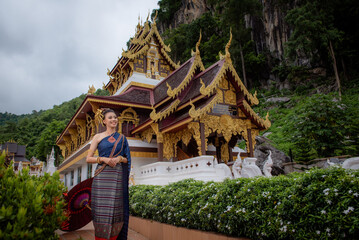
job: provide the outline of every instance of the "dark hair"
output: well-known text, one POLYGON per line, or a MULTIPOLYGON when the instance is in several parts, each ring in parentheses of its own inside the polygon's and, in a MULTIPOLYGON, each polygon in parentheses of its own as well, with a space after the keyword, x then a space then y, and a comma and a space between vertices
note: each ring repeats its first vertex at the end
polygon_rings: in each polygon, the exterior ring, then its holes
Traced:
POLYGON ((105 115, 110 112, 112 112, 116 114, 114 110, 109 108, 105 108, 105 110, 104 108, 102 112, 103 118, 104 119, 105 119, 105 115))

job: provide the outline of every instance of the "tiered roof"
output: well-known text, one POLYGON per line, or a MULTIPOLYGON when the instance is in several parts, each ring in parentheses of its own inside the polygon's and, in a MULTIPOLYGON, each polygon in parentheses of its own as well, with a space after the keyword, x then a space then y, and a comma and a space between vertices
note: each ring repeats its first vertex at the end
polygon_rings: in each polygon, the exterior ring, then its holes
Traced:
MULTIPOLYGON (((158 31, 156 23, 157 13, 152 24, 148 21, 148 16, 146 21, 143 26, 138 24, 135 36, 130 40, 130 46, 127 51, 123 50, 121 58, 120 57, 112 70, 108 70, 108 76, 110 76, 110 80, 105 86, 104 84, 104 89, 117 89, 122 86, 116 85, 113 80, 117 77, 121 77, 122 74, 126 73, 126 69, 130 69, 129 73, 133 68, 134 61, 141 56, 146 54, 151 47, 151 44, 155 43, 159 50, 159 52, 162 56, 167 62, 170 67, 171 71, 176 70, 179 66, 178 64, 174 63, 168 54, 171 51, 170 46, 165 45, 158 31)), ((125 81, 119 83, 121 85, 128 79, 127 75, 125 81)))
MULTIPOLYGON (((201 118, 205 114, 211 112, 215 106, 223 101, 224 97, 222 91, 218 91, 222 79, 226 79, 233 87, 234 94, 236 94, 234 106, 239 108, 245 116, 241 116, 248 119, 260 130, 268 129, 271 124, 267 115, 265 120, 253 111, 252 106, 258 104, 258 100, 256 94, 252 95, 243 84, 232 64, 229 51, 232 35, 225 49, 225 55, 220 56, 221 59, 205 70, 200 55, 199 47, 201 39, 201 33, 199 40, 196 45, 196 51, 192 53, 192 57, 180 66, 174 63, 167 54, 170 50, 163 42, 158 32, 155 21, 150 28, 149 22, 147 20, 143 27, 139 25, 135 36, 131 41, 131 45, 128 51, 124 51, 121 57, 114 67, 108 74, 113 78, 116 74, 125 72, 128 68, 133 70, 133 63, 135 59, 149 50, 151 42, 155 40, 157 41, 160 52, 172 69, 172 72, 154 87, 136 86, 130 86, 122 93, 110 96, 98 96, 88 95, 72 119, 57 140, 57 144, 63 142, 63 136, 69 133, 69 128, 74 127, 76 118, 86 118, 86 112, 90 111, 94 104, 110 106, 117 106, 141 108, 152 111, 147 118, 141 120, 139 124, 136 128, 132 129, 132 134, 137 133, 151 127, 151 123, 160 122, 159 129, 162 132, 176 131, 191 122, 201 118)), ((114 83, 112 78, 105 88, 112 88, 114 83)))

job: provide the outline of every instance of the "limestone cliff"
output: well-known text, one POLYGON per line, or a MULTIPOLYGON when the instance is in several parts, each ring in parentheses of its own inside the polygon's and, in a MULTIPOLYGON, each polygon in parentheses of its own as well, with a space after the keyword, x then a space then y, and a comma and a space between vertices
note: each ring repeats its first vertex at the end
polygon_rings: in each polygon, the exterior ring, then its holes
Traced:
POLYGON ((258 53, 262 52, 267 49, 271 52, 272 56, 279 59, 283 59, 284 55, 284 44, 287 42, 290 35, 290 29, 288 25, 284 20, 285 14, 278 6, 276 3, 276 0, 259 0, 261 3, 263 8, 262 13, 262 17, 245 16, 246 28, 252 28, 252 38, 254 41, 256 46, 256 50, 258 53))
POLYGON ((182 0, 182 4, 179 10, 175 13, 169 26, 165 26, 167 25, 161 23, 159 27, 159 32, 162 33, 168 28, 173 29, 171 28, 175 28, 181 24, 188 24, 198 18, 204 13, 210 10, 210 8, 207 4, 206 0, 182 0))
MULTIPOLYGON (((262 17, 255 17, 247 15, 245 18, 246 28, 252 28, 252 38, 255 42, 257 52, 259 53, 265 50, 269 50, 274 58, 283 59, 284 53, 284 44, 287 42, 290 35, 290 29, 288 25, 284 20, 285 14, 279 7, 276 0, 259 0, 262 5, 262 17)), ((169 26, 165 26, 161 23, 160 32, 162 32, 167 28, 175 28, 181 24, 187 24, 200 17, 203 13, 213 10, 206 0, 182 0, 182 4, 179 10, 175 13, 169 26)))

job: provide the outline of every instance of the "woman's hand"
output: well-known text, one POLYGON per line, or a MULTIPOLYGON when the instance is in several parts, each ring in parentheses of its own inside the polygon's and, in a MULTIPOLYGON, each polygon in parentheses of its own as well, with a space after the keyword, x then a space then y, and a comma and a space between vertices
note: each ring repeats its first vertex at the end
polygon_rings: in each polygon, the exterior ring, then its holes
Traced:
POLYGON ((127 163, 127 158, 121 157, 123 156, 119 156, 115 158, 118 164, 119 163, 127 163))
POLYGON ((116 158, 104 158, 103 161, 105 163, 111 167, 112 167, 112 168, 116 166, 117 163, 116 158))

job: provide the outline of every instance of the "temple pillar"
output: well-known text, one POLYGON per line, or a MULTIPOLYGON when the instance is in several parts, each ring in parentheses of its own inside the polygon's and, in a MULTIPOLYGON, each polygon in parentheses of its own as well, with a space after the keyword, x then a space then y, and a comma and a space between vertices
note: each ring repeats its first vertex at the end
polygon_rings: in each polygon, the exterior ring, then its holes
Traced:
POLYGON ((228 161, 231 162, 233 161, 232 151, 232 147, 228 144, 229 159, 228 161))
POLYGON ((163 161, 163 143, 158 142, 157 144, 158 152, 158 161, 163 161))
POLYGON ((205 128, 204 123, 200 123, 200 130, 201 146, 201 155, 206 155, 206 145, 205 142, 206 144, 205 140, 206 142, 205 135, 205 128))
POLYGON ((219 164, 221 160, 221 145, 219 140, 218 137, 215 137, 215 141, 214 145, 216 148, 216 157, 219 164))
POLYGON ((252 136, 251 129, 247 129, 248 138, 249 146, 249 151, 247 149, 248 154, 249 153, 249 157, 254 157, 253 148, 252 136))

